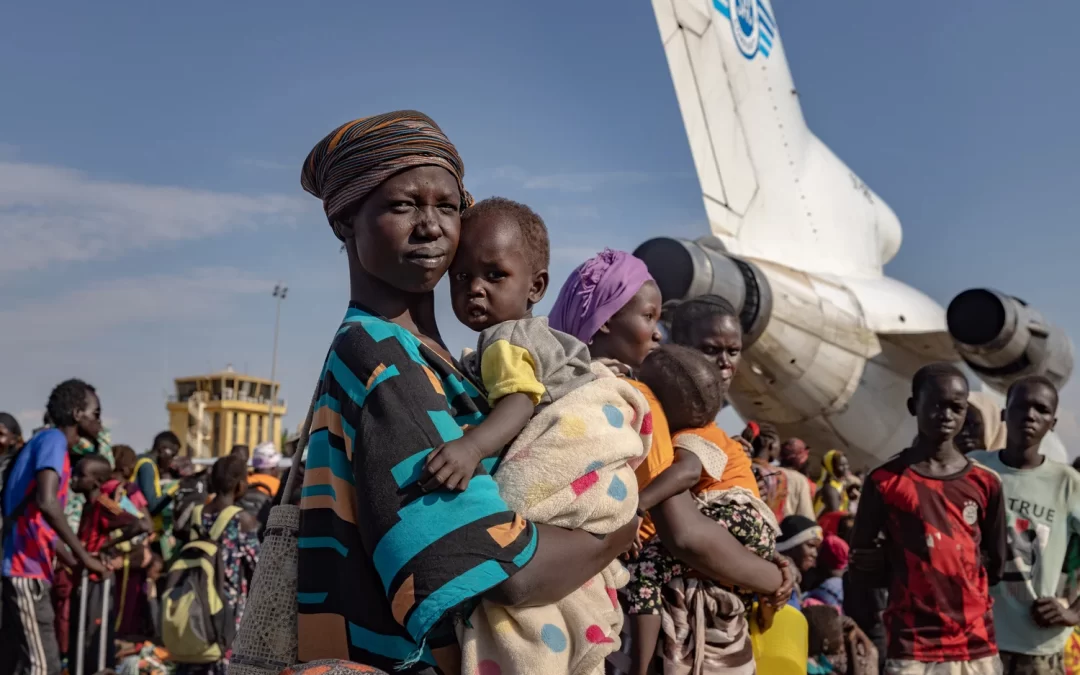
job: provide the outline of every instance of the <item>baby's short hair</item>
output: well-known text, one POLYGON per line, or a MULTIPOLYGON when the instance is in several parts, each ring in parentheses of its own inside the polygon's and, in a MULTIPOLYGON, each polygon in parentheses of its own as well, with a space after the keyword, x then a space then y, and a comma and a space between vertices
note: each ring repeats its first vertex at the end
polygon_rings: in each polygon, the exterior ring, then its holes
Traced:
POLYGON ((837 653, 844 650, 843 633, 843 625, 839 612, 833 607, 826 605, 816 605, 803 608, 803 612, 808 624, 808 652, 812 657, 837 653))
POLYGON ((691 348, 672 344, 665 344, 654 351, 645 359, 639 372, 639 379, 653 391, 663 408, 672 431, 704 427, 715 420, 723 405, 724 400, 720 368, 699 352, 691 348))
POLYGON ((83 475, 101 478, 103 482, 107 480, 111 474, 112 470, 112 466, 107 458, 102 455, 95 453, 83 455, 76 465, 77 472, 83 475))
POLYGON ((469 221, 481 217, 502 216, 516 224, 521 234, 526 250, 526 256, 534 272, 548 269, 550 262, 550 245, 548 231, 542 218, 532 209, 526 205, 503 197, 491 197, 480 201, 467 209, 462 216, 462 232, 468 227, 469 221))

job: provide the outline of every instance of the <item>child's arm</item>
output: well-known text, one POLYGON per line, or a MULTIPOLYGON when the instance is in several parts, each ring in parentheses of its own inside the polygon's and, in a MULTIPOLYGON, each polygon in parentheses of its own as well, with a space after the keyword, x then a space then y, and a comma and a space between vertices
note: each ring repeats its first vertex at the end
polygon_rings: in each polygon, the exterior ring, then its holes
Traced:
POLYGON ((672 465, 666 468, 639 493, 639 510, 648 511, 660 503, 676 495, 689 490, 699 481, 703 469, 701 461, 692 452, 679 448, 675 448, 675 457, 672 465))
POLYGON ((478 340, 478 350, 470 357, 479 360, 473 363, 474 375, 478 373, 492 410, 482 423, 467 431, 463 437, 438 447, 428 456, 420 483, 426 491, 441 488, 464 491, 482 459, 498 455, 525 427, 546 392, 538 370, 539 354, 560 347, 544 321, 527 319, 500 323, 482 332, 478 340))
POLYGON ((468 430, 462 438, 438 446, 426 459, 425 474, 431 477, 422 483, 424 490, 434 490, 441 487, 462 491, 466 489, 481 460, 498 455, 521 431, 532 417, 535 407, 532 397, 524 393, 511 393, 499 399, 490 414, 481 424, 468 430))
POLYGON ((980 526, 983 563, 988 575, 988 585, 993 586, 1000 582, 1004 571, 1005 562, 1008 556, 1008 549, 1006 529, 1006 516, 1002 488, 1000 484, 996 484, 995 490, 989 496, 984 516, 980 526))
POLYGON ((851 542, 851 569, 853 573, 852 579, 859 578, 873 587, 879 587, 885 566, 884 553, 878 546, 878 537, 884 528, 886 517, 886 505, 874 481, 869 479, 865 482, 856 517, 851 542))

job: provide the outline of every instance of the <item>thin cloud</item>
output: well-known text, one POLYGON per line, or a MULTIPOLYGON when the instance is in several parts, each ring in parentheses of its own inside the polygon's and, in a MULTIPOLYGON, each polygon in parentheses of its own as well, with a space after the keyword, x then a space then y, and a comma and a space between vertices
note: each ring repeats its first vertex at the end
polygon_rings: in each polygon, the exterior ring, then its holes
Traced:
POLYGON ((274 285, 272 280, 260 278, 230 267, 196 269, 181 275, 164 274, 113 280, 92 284, 49 299, 30 301, 11 309, 0 310, 0 325, 12 327, 0 333, 0 350, 10 353, 81 341, 135 323, 167 321, 205 320, 228 313, 242 296, 267 293, 274 285))
POLYGON ((254 196, 177 187, 97 180, 83 173, 63 167, 0 160, 0 248, 5 254, 0 259, 0 273, 37 269, 53 263, 115 258, 125 253, 175 242, 213 237, 233 231, 293 225, 311 206, 298 198, 272 194, 254 196))

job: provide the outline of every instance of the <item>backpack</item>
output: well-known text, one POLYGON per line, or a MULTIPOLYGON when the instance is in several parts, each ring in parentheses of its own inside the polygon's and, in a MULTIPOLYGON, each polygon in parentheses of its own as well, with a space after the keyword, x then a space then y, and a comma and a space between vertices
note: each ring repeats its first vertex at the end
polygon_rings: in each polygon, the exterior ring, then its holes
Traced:
POLYGON ((161 628, 163 645, 171 655, 172 660, 182 663, 204 664, 217 662, 224 656, 235 635, 236 629, 234 612, 227 602, 223 587, 224 577, 221 550, 218 542, 229 522, 243 510, 238 506, 228 506, 220 512, 209 532, 205 532, 202 523, 203 505, 198 505, 193 512, 192 540, 182 546, 169 565, 162 598, 161 628))
POLYGON ((260 483, 249 483, 248 489, 242 498, 238 501, 238 505, 242 507, 245 511, 256 517, 262 511, 265 504, 272 500, 273 496, 269 487, 260 483))
POLYGON ((192 524, 198 522, 193 518, 194 510, 197 506, 206 504, 209 498, 208 476, 204 473, 181 479, 173 499, 172 508, 172 525, 174 533, 181 541, 188 541, 192 524))

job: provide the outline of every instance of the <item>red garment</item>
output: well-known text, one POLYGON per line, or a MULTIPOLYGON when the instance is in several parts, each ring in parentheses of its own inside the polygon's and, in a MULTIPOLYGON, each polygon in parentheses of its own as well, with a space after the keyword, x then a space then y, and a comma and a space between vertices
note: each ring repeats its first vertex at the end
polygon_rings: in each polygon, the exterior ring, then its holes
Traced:
POLYGON ((988 587, 1000 580, 1006 552, 1004 500, 1000 480, 992 471, 970 461, 964 469, 948 477, 929 477, 916 471, 910 449, 869 474, 860 503, 853 540, 853 549, 873 548, 878 524, 885 534, 884 552, 891 582, 888 606, 884 618, 888 639, 888 658, 932 662, 970 661, 998 654, 988 587))
POLYGON ((818 562, 820 567, 827 571, 831 572, 835 570, 846 570, 849 560, 849 546, 847 542, 835 535, 830 534, 825 537, 822 544, 819 549, 819 555, 818 562))
POLYGON ((149 509, 149 504, 146 498, 138 487, 134 482, 123 481, 113 478, 104 484, 101 489, 103 494, 117 502, 120 502, 123 496, 127 496, 134 506, 139 509, 149 509))
POLYGON ((56 636, 61 654, 68 654, 69 643, 72 597, 75 588, 75 584, 72 573, 63 565, 58 565, 54 575, 52 591, 52 596, 55 615, 55 624, 56 636))
MULTIPOLYGON (((127 526, 137 521, 135 516, 123 510, 118 503, 103 494, 99 494, 97 499, 86 504, 80 521, 78 535, 80 541, 89 553, 99 553, 112 538, 112 531, 127 526)), ((97 575, 91 575, 92 580, 99 580, 97 575)))
POLYGON ((817 520, 818 524, 826 535, 838 535, 838 527, 841 520, 850 515, 847 511, 835 511, 820 515, 817 520))
MULTIPOLYGON (((149 610, 148 569, 141 567, 144 559, 144 547, 136 545, 132 551, 125 556, 124 565, 114 576, 113 606, 117 615, 115 630, 117 636, 124 639, 141 640, 151 638, 154 632, 149 610)), ((141 510, 149 508, 148 502, 136 483, 112 479, 102 486, 102 492, 119 504, 125 495, 135 507, 141 510)))

